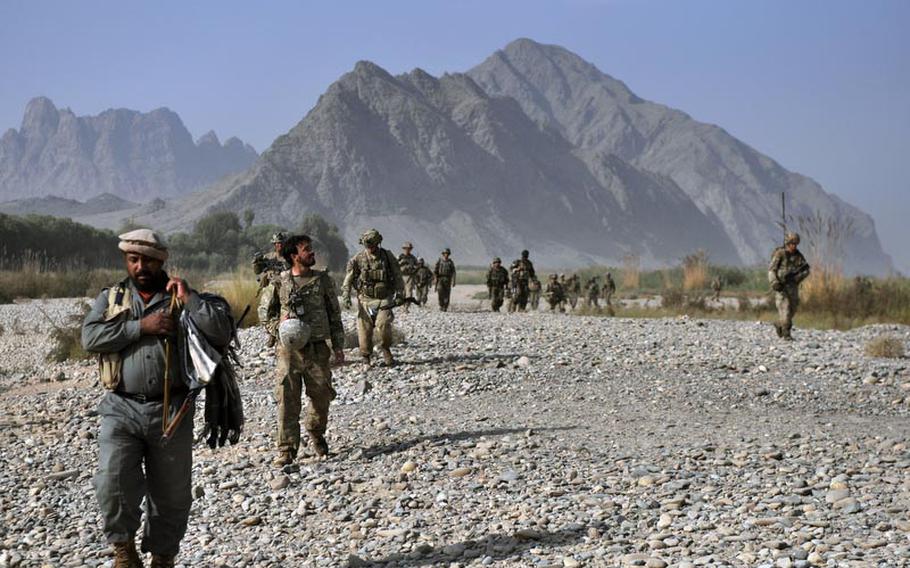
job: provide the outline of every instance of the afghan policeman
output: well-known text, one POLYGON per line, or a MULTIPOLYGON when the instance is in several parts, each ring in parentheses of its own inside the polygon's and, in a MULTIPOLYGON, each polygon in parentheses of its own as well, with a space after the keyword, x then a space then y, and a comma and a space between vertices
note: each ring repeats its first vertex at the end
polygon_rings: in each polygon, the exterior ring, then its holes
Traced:
POLYGON ((395 363, 391 352, 393 315, 392 308, 403 301, 404 284, 397 260, 390 251, 380 247, 382 236, 376 229, 369 229, 362 234, 360 242, 365 248, 348 261, 346 274, 342 287, 342 298, 346 308, 351 306, 351 291, 356 289, 358 302, 358 336, 360 352, 365 366, 369 367, 373 349, 373 335, 374 329, 379 331, 381 349, 384 365, 391 366, 395 363))
POLYGON ((169 277, 163 268, 169 252, 160 236, 148 229, 139 229, 120 235, 119 249, 123 250, 128 278, 100 293, 83 323, 82 342, 86 351, 101 354, 101 383, 108 391, 99 405, 100 422, 98 467, 93 483, 102 518, 105 538, 114 548, 116 568, 132 568, 144 565, 133 541, 144 511, 146 517, 141 546, 143 553, 151 552, 151 567, 172 567, 186 529, 192 500, 191 485, 193 426, 192 411, 181 421, 165 445, 162 435, 170 419, 188 395, 188 381, 176 349, 169 346, 178 331, 177 311, 184 310, 209 342, 216 347, 226 346, 232 337, 233 325, 229 314, 218 304, 204 299, 182 279, 169 277))
POLYGON ((289 465, 296 459, 300 444, 300 419, 303 391, 310 400, 306 414, 305 425, 313 451, 320 457, 328 456, 328 445, 325 437, 330 403, 337 396, 333 386, 330 360, 334 351, 334 364, 339 365, 344 363, 344 331, 334 282, 327 272, 315 269, 316 257, 311 238, 306 235, 294 235, 286 240, 283 254, 291 268, 281 273, 273 283, 273 291, 268 299, 269 309, 277 309, 279 323, 275 334, 279 337, 276 393, 278 402, 278 427, 277 438, 278 454, 273 463, 277 468, 289 465))
POLYGON ((799 304, 799 285, 810 275, 810 267, 804 256, 798 249, 800 238, 797 233, 787 233, 785 237, 785 245, 777 248, 773 252, 768 273, 768 277, 771 288, 775 295, 776 304, 779 318, 775 326, 777 335, 786 340, 791 340, 792 321, 799 304))

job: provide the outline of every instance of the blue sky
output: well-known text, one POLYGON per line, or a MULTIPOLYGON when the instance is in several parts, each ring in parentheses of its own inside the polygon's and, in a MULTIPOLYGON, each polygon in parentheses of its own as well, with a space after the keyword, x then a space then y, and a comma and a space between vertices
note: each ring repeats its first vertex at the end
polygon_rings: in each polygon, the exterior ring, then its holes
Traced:
POLYGON ((368 59, 395 73, 420 67, 432 73, 466 70, 518 36, 565 46, 625 83, 641 97, 684 110, 698 120, 714 123, 793 170, 817 179, 825 188, 874 215, 884 245, 904 273, 910 268, 910 96, 910 0, 881 0, 645 0, 304 2, 161 1, 151 2, 5 0, 0 6, 0 130, 19 126, 26 102, 40 94, 81 114, 94 114, 114 106, 147 111, 164 105, 178 112, 195 137, 213 128, 222 139, 235 135, 262 150, 301 119, 328 85, 361 59, 368 59))

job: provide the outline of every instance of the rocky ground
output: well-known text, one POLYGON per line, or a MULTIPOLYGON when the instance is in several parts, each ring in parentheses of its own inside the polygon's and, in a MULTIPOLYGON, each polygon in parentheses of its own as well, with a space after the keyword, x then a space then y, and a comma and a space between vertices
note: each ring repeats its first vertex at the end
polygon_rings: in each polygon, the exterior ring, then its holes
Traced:
MULTIPOLYGON (((548 314, 492 314, 478 310, 466 286, 453 313, 414 309, 396 319, 407 340, 395 348, 400 364, 392 369, 346 365, 335 372, 337 391, 328 437, 333 455, 325 462, 308 457, 287 471, 271 467, 275 414, 272 359, 258 330, 243 330, 243 381, 248 427, 239 445, 213 451, 201 444, 195 454, 193 512, 179 561, 188 566, 770 566, 910 566, 910 373, 906 359, 871 359, 862 354, 866 341, 888 332, 910 342, 910 327, 876 326, 845 332, 796 330, 796 343, 781 343, 766 324, 683 319, 630 320, 548 314)), ((102 541, 92 489, 98 419, 94 410, 101 395, 93 363, 45 364, 49 324, 39 307, 55 322, 78 310, 75 299, 0 306, 0 566, 108 566, 110 549, 102 541)))

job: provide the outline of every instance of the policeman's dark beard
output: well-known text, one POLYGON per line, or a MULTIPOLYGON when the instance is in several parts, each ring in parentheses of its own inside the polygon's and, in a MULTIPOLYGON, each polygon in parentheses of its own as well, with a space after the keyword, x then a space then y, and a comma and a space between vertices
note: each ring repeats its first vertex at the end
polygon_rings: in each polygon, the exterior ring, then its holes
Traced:
POLYGON ((160 292, 164 291, 169 278, 165 271, 161 269, 156 276, 148 271, 140 271, 136 276, 148 276, 152 277, 143 284, 136 279, 131 277, 131 280, 136 289, 142 292, 160 292))

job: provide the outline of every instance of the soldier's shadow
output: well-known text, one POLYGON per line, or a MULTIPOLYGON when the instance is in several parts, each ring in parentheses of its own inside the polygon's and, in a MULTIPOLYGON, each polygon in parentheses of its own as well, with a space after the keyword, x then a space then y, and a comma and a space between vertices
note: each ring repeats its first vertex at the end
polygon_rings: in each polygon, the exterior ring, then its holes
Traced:
MULTIPOLYGON (((529 428, 495 428, 483 430, 464 431, 455 433, 444 433, 420 436, 406 440, 402 440, 368 447, 362 450, 362 457, 368 460, 378 456, 405 451, 414 446, 427 442, 434 445, 440 445, 445 443, 461 441, 488 436, 500 436, 526 432, 529 428)), ((560 427, 532 428, 536 432, 575 430, 577 426, 564 426, 560 427)))
POLYGON ((528 529, 515 534, 492 534, 476 540, 468 540, 450 545, 441 545, 426 551, 417 558, 415 552, 409 555, 395 554, 382 558, 352 558, 348 563, 348 567, 382 566, 388 564, 411 567, 444 565, 464 559, 462 553, 457 556, 453 552, 464 550, 475 550, 481 553, 475 557, 489 556, 494 560, 502 560, 522 555, 532 548, 555 547, 572 545, 582 540, 591 526, 602 532, 610 528, 600 523, 590 525, 577 525, 554 531, 540 531, 528 529), (454 554, 445 554, 447 549, 454 554))
MULTIPOLYGON (((517 353, 498 353, 494 354, 486 353, 474 353, 472 354, 454 354, 414 360, 404 359, 399 360, 399 365, 431 365, 443 363, 453 363, 477 361, 496 362, 501 361, 506 363, 517 361, 522 355, 517 353)), ((531 360, 538 358, 540 356, 534 355, 523 355, 531 360)))

